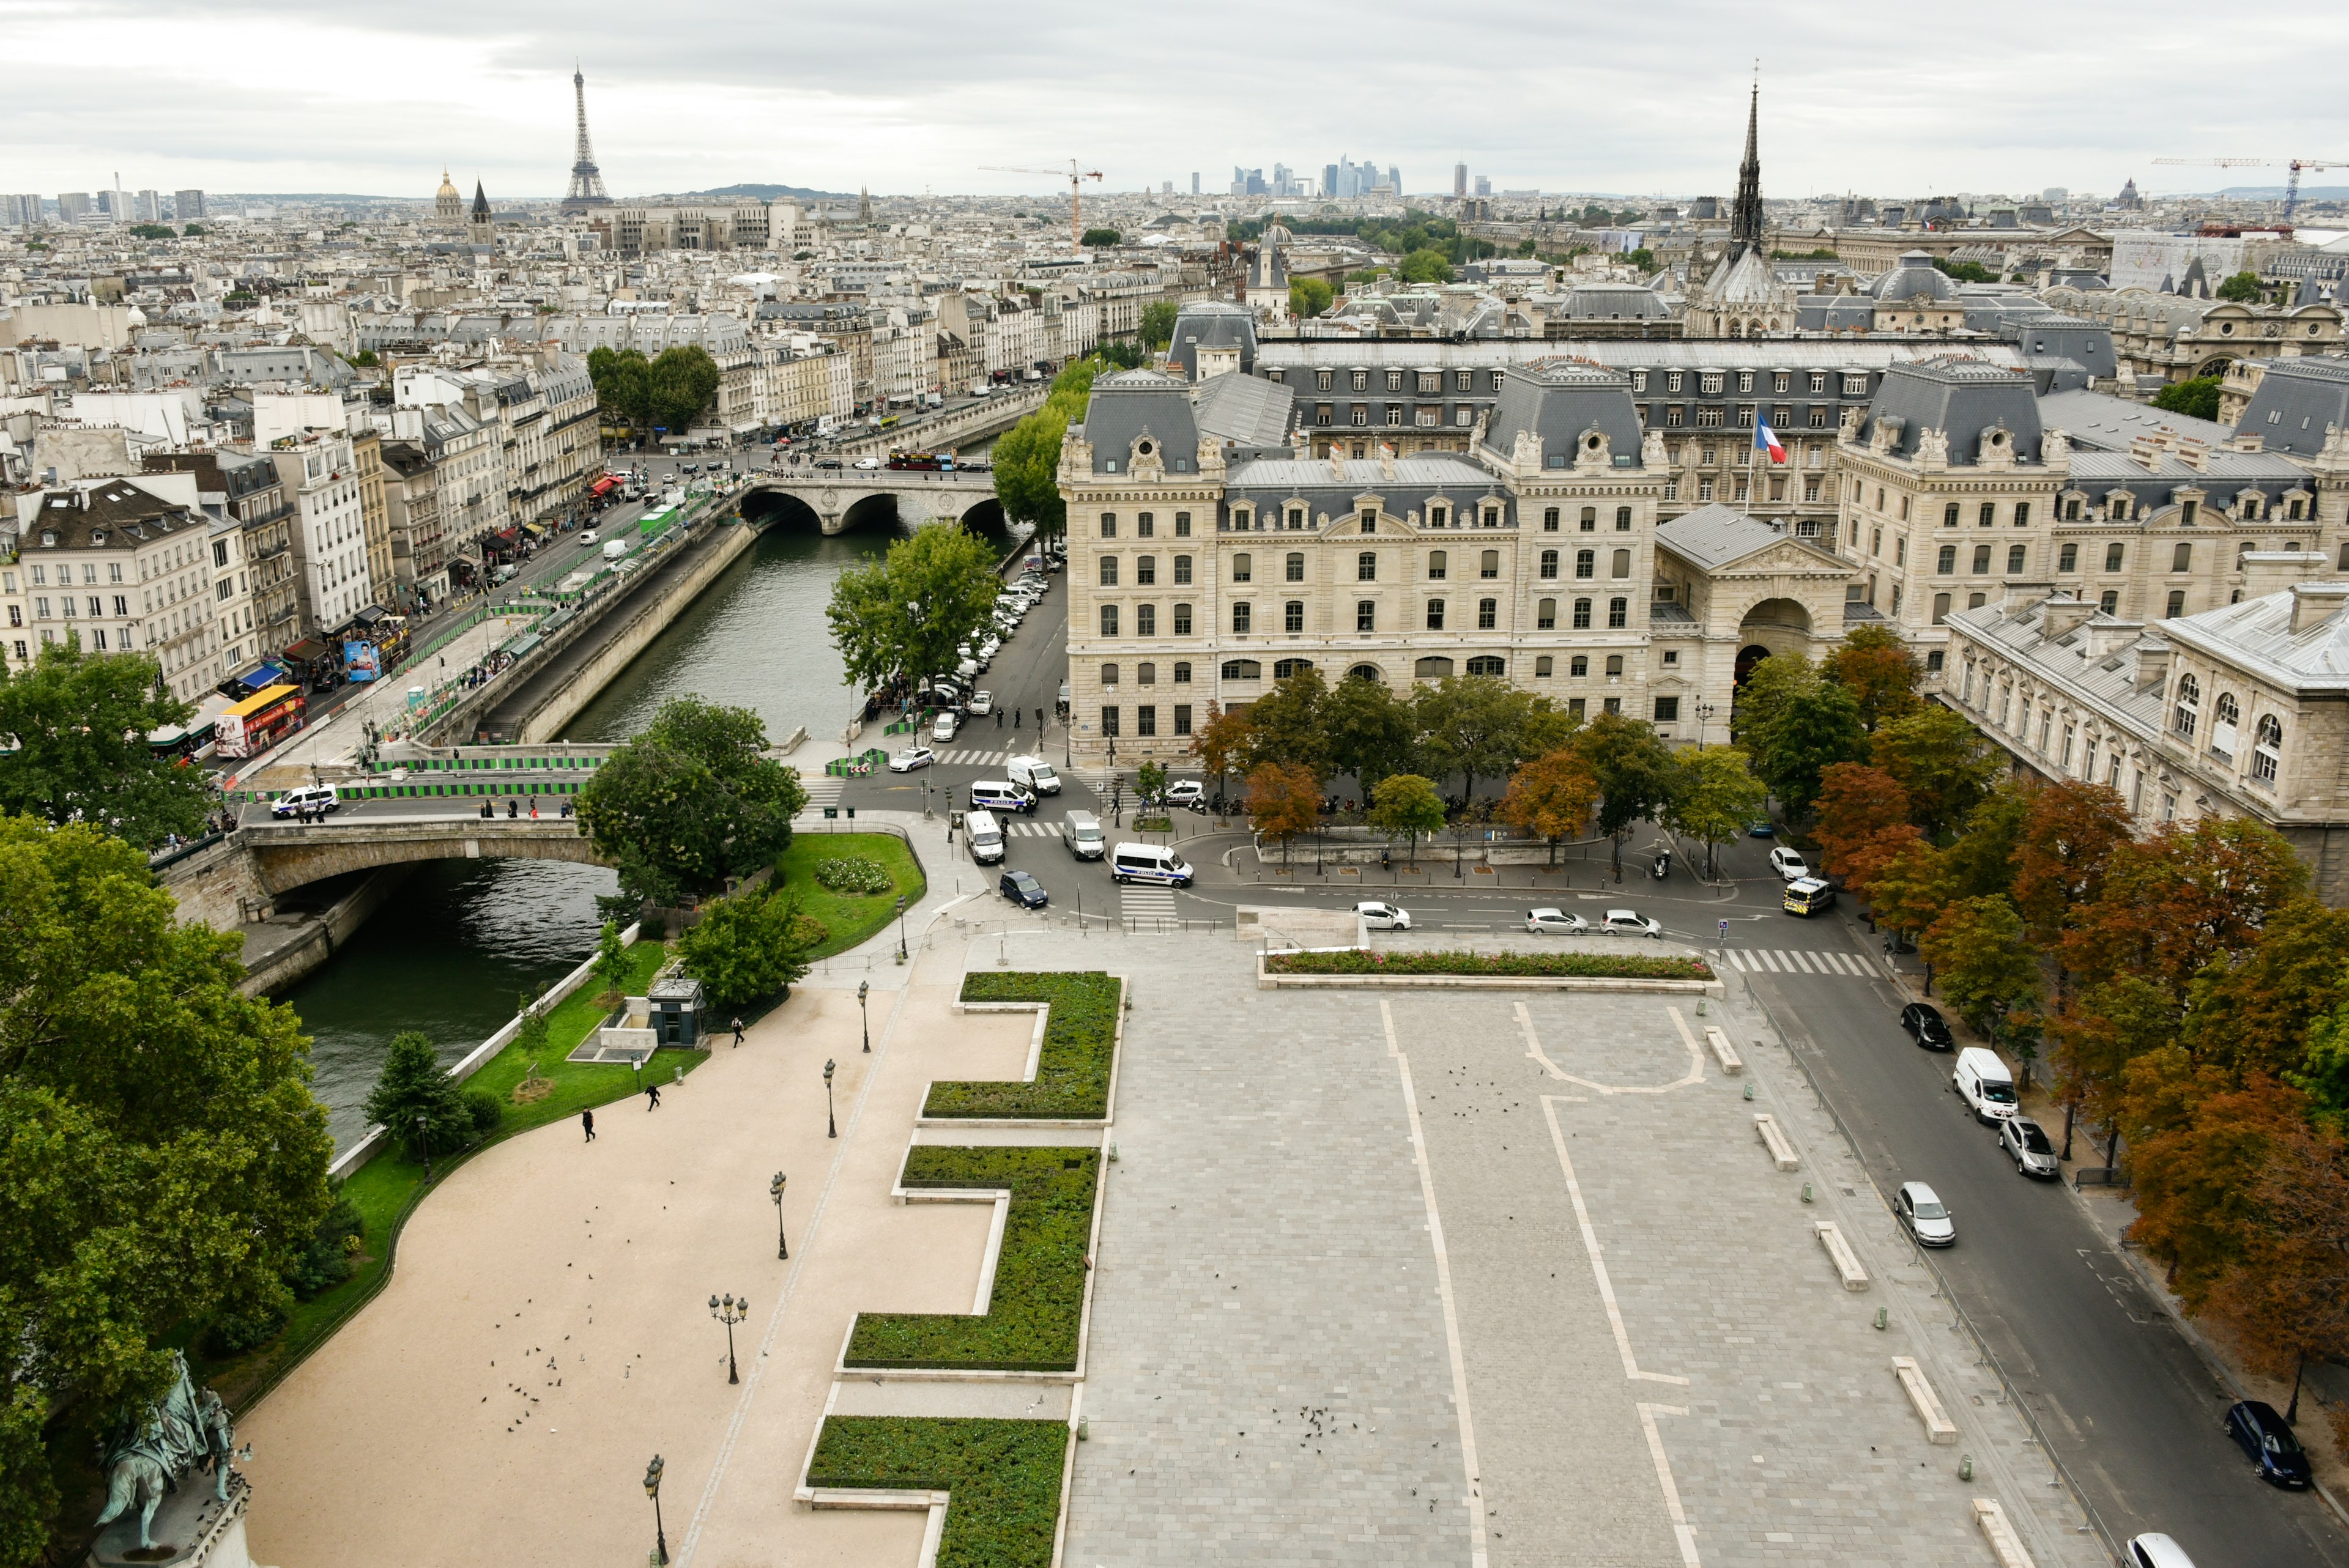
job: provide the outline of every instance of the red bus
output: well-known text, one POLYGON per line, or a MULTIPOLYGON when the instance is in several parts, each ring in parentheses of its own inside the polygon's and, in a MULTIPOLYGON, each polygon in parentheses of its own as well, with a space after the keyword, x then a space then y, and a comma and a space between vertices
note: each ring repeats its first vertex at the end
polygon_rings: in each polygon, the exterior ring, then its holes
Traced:
POLYGON ((925 471, 951 471, 957 467, 953 452, 913 452, 897 450, 891 453, 886 465, 890 469, 925 471))
POLYGON ((305 702, 298 687, 288 684, 268 686, 220 713, 216 723, 215 744, 220 756, 241 758, 254 757, 302 727, 305 715, 305 702))

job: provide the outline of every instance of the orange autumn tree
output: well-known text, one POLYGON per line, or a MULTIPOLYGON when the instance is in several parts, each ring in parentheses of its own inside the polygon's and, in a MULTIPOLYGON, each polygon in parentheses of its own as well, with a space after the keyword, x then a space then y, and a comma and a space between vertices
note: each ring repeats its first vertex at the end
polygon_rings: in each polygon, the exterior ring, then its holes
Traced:
POLYGON ((2117 848, 2134 837, 2131 815, 2118 792, 2106 786, 2068 779, 2037 790, 2029 799, 2017 852, 2013 894, 2034 942, 2051 946, 2060 939, 2074 909, 2095 903, 2101 896, 2106 872, 2117 848))
MULTIPOLYGON (((2209 1290, 2205 1300, 2205 1315, 2230 1338, 2255 1369, 2295 1383, 2307 1362, 2335 1360, 2349 1353, 2349 1153, 2339 1136, 2300 1119, 2279 1118, 2268 1133, 2246 1221, 2235 1240, 2240 1258, 2209 1290)), ((2334 1404, 2327 1412, 2338 1441, 2349 1442, 2349 1408, 2334 1404)))
POLYGON ((1210 704, 1206 722, 1194 738, 1190 752, 1201 759, 1206 769, 1217 777, 1219 797, 1223 791, 1223 781, 1236 763, 1245 757, 1252 740, 1253 727, 1245 710, 1226 710, 1219 704, 1210 704))
POLYGON ((1527 833, 1541 837, 1549 842, 1549 864, 1555 867, 1557 841, 1585 830, 1600 793, 1597 781, 1576 750, 1563 748, 1522 765, 1514 773, 1497 811, 1502 820, 1527 833))
MULTIPOLYGON (((1821 770, 1821 787, 1816 809, 1816 836, 1820 845, 1823 868, 1841 877, 1857 892, 1866 892, 1853 875, 1853 861, 1877 837, 1909 825, 1909 792, 1888 771, 1865 764, 1841 761, 1821 770)), ((1871 857, 1879 862, 1884 855, 1871 857)))
POLYGON ((1319 782, 1309 767, 1268 761, 1258 764, 1248 775, 1247 808, 1254 830, 1260 838, 1279 840, 1287 865, 1291 841, 1297 834, 1311 831, 1318 825, 1321 803, 1319 782))
POLYGON ((1857 702, 1863 728, 1873 733, 1881 722, 1904 717, 1921 707, 1916 689, 1922 674, 1917 659, 1899 633, 1881 624, 1857 626, 1820 663, 1821 675, 1848 691, 1857 702))

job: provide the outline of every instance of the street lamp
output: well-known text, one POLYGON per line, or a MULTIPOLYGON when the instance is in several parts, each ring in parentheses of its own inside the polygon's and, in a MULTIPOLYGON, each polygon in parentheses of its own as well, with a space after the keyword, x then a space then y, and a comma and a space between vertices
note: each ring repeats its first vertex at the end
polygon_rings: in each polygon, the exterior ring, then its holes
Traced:
POLYGON ((712 1295, 709 1303, 713 1317, 726 1324, 729 1347, 730 1385, 739 1383, 739 1376, 736 1368, 732 1328, 747 1316, 747 1296, 739 1300, 730 1294, 722 1298, 712 1295))
POLYGON ((899 957, 902 963, 907 958, 907 946, 904 917, 906 902, 903 895, 898 895, 895 900, 895 913, 900 921, 901 937, 899 957))
POLYGON ((827 1093, 828 1138, 836 1138, 836 1119, 833 1113, 833 1083, 835 1068, 835 1062, 828 1058, 823 1072, 823 1079, 827 1093))
POLYGON ((429 1185, 432 1180, 429 1135, 429 1120, 426 1113, 419 1112, 415 1118, 419 1130, 419 1144, 423 1151, 425 1184, 429 1185))
POLYGON ((665 1566, 669 1561, 666 1547, 665 1530, 662 1525, 659 1503, 659 1490, 666 1463, 660 1455, 656 1454, 649 1464, 644 1479, 645 1489, 656 1510, 657 1533, 656 1562, 665 1566))
POLYGON ((869 1025, 869 1009, 867 1003, 869 993, 869 981, 861 982, 857 995, 863 1017, 864 1053, 870 1053, 869 1025))
POLYGON ((779 1259, 788 1260, 787 1241, 783 1226, 782 1205, 787 1180, 785 1173, 779 1171, 773 1176, 771 1181, 771 1197, 776 1208, 778 1216, 779 1259))
POLYGON ((1709 701, 1700 700, 1693 705, 1692 711, 1699 723, 1698 743, 1700 747, 1703 746, 1705 727, 1709 721, 1718 711, 1717 706, 1709 701))

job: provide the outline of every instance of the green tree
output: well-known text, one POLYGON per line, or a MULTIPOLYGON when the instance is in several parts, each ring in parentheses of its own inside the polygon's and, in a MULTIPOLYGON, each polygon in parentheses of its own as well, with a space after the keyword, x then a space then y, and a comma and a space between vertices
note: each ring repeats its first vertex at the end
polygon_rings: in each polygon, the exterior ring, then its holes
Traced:
POLYGON ((1417 838, 1423 834, 1431 837, 1444 829, 1446 819, 1444 804, 1432 781, 1420 775, 1394 772, 1380 779, 1371 791, 1371 806, 1367 817, 1370 824, 1389 836, 1407 835, 1411 862, 1415 868, 1417 838))
POLYGON ((1092 381, 1106 363, 1098 357, 1071 362, 1054 378, 1044 407, 1021 420, 999 439, 992 457, 996 492, 1008 518, 1016 522, 1033 522, 1040 538, 1065 529, 1065 505, 1059 493, 1056 477, 1067 426, 1082 418, 1092 381))
POLYGON ((1934 704, 1883 724, 1875 734, 1868 758, 1909 790, 1915 821, 1930 836, 1938 836, 1968 816, 2004 765, 2002 756, 1969 721, 1951 710, 1934 704))
POLYGON ((1319 316, 1328 310, 1335 295, 1329 284, 1318 278, 1297 278, 1292 281, 1289 292, 1289 310, 1294 316, 1309 319, 1319 316))
POLYGON ((147 240, 158 240, 176 237, 176 232, 168 225, 157 223, 139 223, 131 226, 129 232, 135 237, 147 240))
POLYGON ((470 1116, 463 1105, 460 1086, 448 1075, 429 1037, 418 1031, 403 1031, 393 1037, 364 1109, 368 1121, 384 1127, 388 1136, 413 1159, 420 1159, 427 1150, 445 1154, 469 1142, 470 1116))
POLYGON ((0 1562, 39 1562, 57 1502, 48 1444, 78 1429, 49 1424, 69 1401, 92 1413, 156 1396, 167 1384, 173 1328, 233 1312, 273 1318, 291 1305, 284 1276, 330 1208, 326 1109, 311 1095, 308 1044, 291 1008, 243 994, 242 936, 180 920, 171 896, 152 885, 142 853, 84 823, 57 828, 16 815, 0 819, 0 903, 9 933, 0 948, 0 1339, 11 1348, 0 1369, 0 1562))
POLYGON ((1453 273, 1452 265, 1444 252, 1431 248, 1423 248, 1413 252, 1404 257, 1401 268, 1401 275, 1405 282, 1422 284, 1440 284, 1451 282, 1453 273))
POLYGON ((2222 301, 2256 304, 2263 299, 2264 286, 2257 274, 2250 271, 2240 271, 2222 280, 2213 292, 2216 298, 2222 301))
POLYGON ((1624 259, 1629 264, 1642 273, 1652 273, 1658 270, 1658 264, 1653 252, 1643 245, 1626 253, 1624 259))
POLYGON ((1219 703, 1209 703, 1207 721, 1200 727, 1193 740, 1192 754, 1199 758, 1206 770, 1217 778, 1219 795, 1223 793, 1223 782, 1233 769, 1241 767, 1252 745, 1252 725, 1246 710, 1225 710, 1219 703))
POLYGON ((200 223, 191 222, 185 225, 181 232, 184 236, 192 237, 203 237, 207 232, 205 226, 200 223))
POLYGON ((1759 773, 1793 819, 1806 815, 1817 797, 1823 769, 1836 763, 1860 760, 1867 753, 1858 700, 1848 688, 1817 678, 1815 674, 1785 695, 1783 704, 1767 722, 1744 729, 1759 773))
POLYGON ((702 909, 700 919, 678 940, 687 974, 702 982, 712 1004, 721 1009, 739 1008, 783 994, 807 973, 805 930, 793 898, 770 892, 750 892, 719 900, 702 909))
POLYGON ((1154 760, 1146 759, 1137 768, 1135 781, 1137 795, 1143 802, 1154 805, 1160 802, 1166 787, 1166 770, 1163 765, 1154 760))
POLYGON ((1850 691, 1857 707, 1863 729, 1873 732, 1884 719, 1903 717, 1920 706, 1916 688, 1922 674, 1919 662, 1897 632, 1883 624, 1864 624, 1853 629, 1820 665, 1821 676, 1850 691))
POLYGON ((1935 259, 1932 263, 1936 269, 1957 281, 1977 283, 1995 283, 2000 281, 1999 275, 1975 262, 1954 263, 1944 259, 1935 259))
POLYGON ((1804 655, 1789 653, 1766 656, 1754 665, 1745 681, 1737 687, 1731 722, 1733 739, 1754 750, 1761 745, 1761 738, 1777 720, 1795 694, 1811 689, 1821 677, 1818 671, 1804 655))
POLYGON ((1089 227, 1084 230, 1081 239, 1081 245, 1085 248, 1104 247, 1113 247, 1122 243, 1122 234, 1117 229, 1109 227, 1089 227))
POLYGON ((699 345, 686 345, 666 349, 649 365, 647 375, 647 416, 654 426, 674 433, 688 429, 715 397, 722 377, 711 356, 699 345))
POLYGON ((535 994, 526 991, 518 994, 516 1016, 518 1023, 513 1043, 524 1057, 534 1062, 543 1057, 550 1044, 550 1025, 543 1001, 546 988, 543 984, 535 994))
POLYGON ((1445 676, 1419 688, 1413 703, 1426 759, 1434 774, 1460 773, 1464 797, 1472 795, 1477 779, 1505 776, 1525 758, 1555 749, 1572 732, 1573 721, 1548 703, 1495 676, 1445 676))
POLYGON ((141 848, 150 848, 170 833, 193 835, 202 826, 213 794, 202 769, 155 756, 147 739, 150 731, 185 723, 194 710, 163 688, 158 661, 144 655, 88 652, 69 634, 64 642, 43 645, 30 666, 0 672, 0 811, 27 813, 57 824, 86 820, 141 848))
POLYGON ((1411 769, 1418 729, 1413 704, 1381 681, 1349 676, 1331 687, 1322 707, 1321 724, 1335 770, 1354 773, 1367 799, 1383 777, 1411 769))
POLYGON ((1951 881, 1952 896, 1962 900, 1994 895, 2013 896, 2031 802, 2026 792, 2012 781, 2002 781, 1980 800, 1968 814, 1965 830, 1948 849, 1942 862, 1951 881))
POLYGON ((844 573, 835 582, 826 616, 848 680, 867 689, 953 672, 959 646, 991 622, 1000 585, 988 548, 978 537, 956 526, 927 526, 893 542, 885 559, 844 573))
POLYGON ((1600 793, 1599 830, 1612 840, 1612 861, 1619 875, 1622 836, 1632 823, 1644 819, 1661 820, 1671 807, 1682 777, 1674 758, 1649 724, 1617 714, 1602 713, 1585 725, 1576 738, 1575 749, 1600 793))
POLYGON ((2180 1037, 2197 1060, 2217 1065, 2237 1080, 2263 1074, 2293 1082, 2321 1105, 2336 1111, 2349 1109, 2339 1092, 2349 1081, 2318 1088, 2294 1076, 2316 1058, 2319 1023, 2349 1002, 2349 912, 2330 908, 2311 898, 2298 898, 2265 917, 2257 941, 2248 951, 2206 966, 2191 982, 2180 1037))
POLYGON ((601 984, 600 998, 606 1008, 618 1006, 630 973, 630 965, 621 929, 616 921, 606 920, 602 926, 593 972, 601 984))
POLYGON ((1170 346, 1179 313, 1176 304, 1171 300, 1161 299, 1154 301, 1143 309, 1140 324, 1140 333, 1144 343, 1153 349, 1163 349, 1170 346))
POLYGON ((2029 1059, 2036 1035, 2035 1018, 2043 980, 2039 955, 2026 937, 2020 914, 2003 895, 1969 898, 1949 905, 1918 941, 1919 954, 1933 965, 1944 995, 1967 1021, 1984 1032, 1994 1045, 2004 1039, 2029 1059))
POLYGON ((1715 875, 1718 844, 1738 839, 1766 804, 1767 788, 1751 770, 1746 753, 1732 746, 1707 746, 1682 750, 1675 758, 1679 777, 1671 789, 1664 820, 1672 830, 1700 840, 1707 849, 1707 876, 1715 875))
POLYGON ((2165 385, 2155 395, 2151 402, 2155 407, 2191 418, 2215 421, 2219 417, 2221 377, 2207 376, 2165 385))
POLYGON ((1266 762, 1303 767, 1319 784, 1327 781, 1333 770, 1332 750, 1325 717, 1330 695, 1319 670, 1309 666, 1282 680, 1248 707, 1249 740, 1246 764, 1251 771, 1266 762))
POLYGON ((623 898, 674 904, 684 893, 715 892, 728 878, 770 865, 791 841, 792 822, 808 799, 794 770, 766 756, 763 723, 752 709, 716 706, 688 695, 666 703, 646 731, 615 751, 580 794, 577 817, 599 856, 618 869, 623 898))

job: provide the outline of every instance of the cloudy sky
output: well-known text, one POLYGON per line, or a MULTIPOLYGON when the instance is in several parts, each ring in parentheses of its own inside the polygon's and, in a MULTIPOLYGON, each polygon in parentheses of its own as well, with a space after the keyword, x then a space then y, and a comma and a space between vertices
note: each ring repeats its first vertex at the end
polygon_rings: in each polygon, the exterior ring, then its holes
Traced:
POLYGON ((1410 191, 1447 190, 1455 160, 1507 188, 1687 195, 1733 189, 1750 71, 1762 60, 1764 194, 2112 191, 2132 174, 2147 191, 2281 182, 2282 171, 2157 168, 2161 155, 2349 156, 2344 99, 2303 69, 2349 54, 2349 5, 2290 0, 2217 26, 2207 5, 2146 0, 2127 8, 2060 0, 1982 0, 1961 9, 1890 5, 1850 10, 1764 0, 1651 6, 1501 0, 1326 8, 1212 0, 1135 8, 1038 0, 1013 9, 905 0, 885 5, 738 6, 697 0, 318 5, 315 0, 0 0, 0 57, 10 60, 7 114, 0 118, 0 185, 13 191, 196 186, 217 191, 335 191, 429 197, 444 163, 469 194, 477 177, 497 199, 560 195, 572 156, 572 57, 585 69, 596 156, 616 197, 764 181, 837 191, 1047 192, 1053 181, 981 168, 1081 160, 1112 190, 1228 183, 1232 165, 1318 169, 1342 155, 1401 166, 1410 191))

